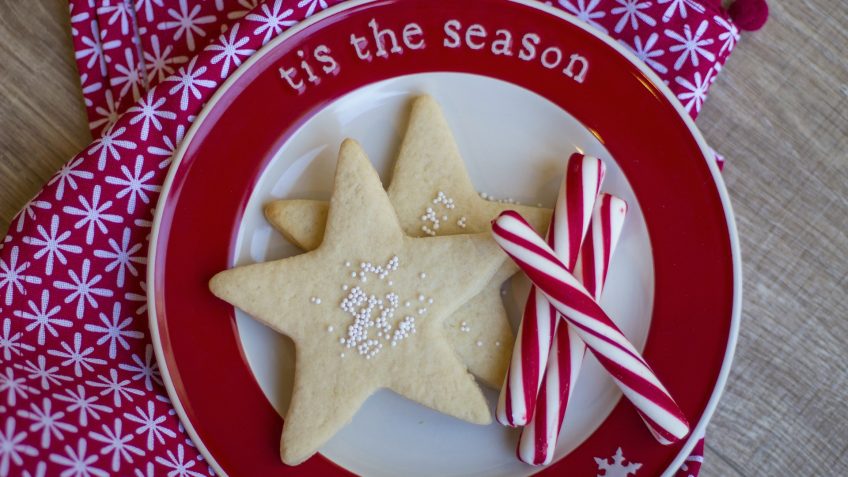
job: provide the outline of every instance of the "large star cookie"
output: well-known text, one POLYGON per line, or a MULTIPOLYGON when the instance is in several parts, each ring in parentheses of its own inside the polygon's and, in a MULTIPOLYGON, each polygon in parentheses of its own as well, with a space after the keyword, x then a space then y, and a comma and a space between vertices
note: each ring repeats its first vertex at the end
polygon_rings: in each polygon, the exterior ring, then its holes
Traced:
MULTIPOLYGON (((474 188, 447 122, 435 100, 427 95, 414 100, 407 130, 402 144, 388 192, 404 231, 411 236, 443 236, 490 231, 490 221, 507 209, 517 210, 539 231, 545 231, 552 210, 482 199, 474 188)), ((518 270, 510 261, 501 268, 483 290, 450 316, 446 322, 448 340, 471 372, 491 387, 499 388, 502 384, 513 346, 513 335, 500 294, 501 284, 518 270)), ((265 211, 268 221, 289 240, 305 250, 312 250, 322 242, 328 206, 326 202, 306 200, 279 200, 267 205, 265 211)))
POLYGON ((212 292, 275 330, 292 338, 296 352, 293 396, 285 420, 281 443, 281 458, 292 466, 308 458, 351 419, 366 398, 383 386, 440 412, 474 423, 490 423, 490 413, 483 394, 445 339, 443 320, 484 287, 506 259, 489 234, 428 238, 410 238, 403 233, 393 208, 373 167, 357 143, 347 139, 341 147, 323 240, 314 251, 281 260, 245 266, 221 272, 209 282, 212 292))

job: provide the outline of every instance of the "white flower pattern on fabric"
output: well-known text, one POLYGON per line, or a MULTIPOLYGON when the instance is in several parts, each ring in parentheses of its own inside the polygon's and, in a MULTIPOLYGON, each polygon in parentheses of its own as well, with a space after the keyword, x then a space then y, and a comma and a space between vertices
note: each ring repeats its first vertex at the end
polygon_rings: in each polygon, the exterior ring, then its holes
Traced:
POLYGON ((160 8, 164 6, 163 0, 136 0, 134 8, 135 8, 136 12, 144 12, 147 22, 152 22, 154 17, 153 15, 154 7, 160 7, 160 8))
POLYGON ((142 434, 147 433, 146 444, 148 450, 153 451, 156 440, 160 444, 165 444, 165 436, 172 438, 176 438, 176 433, 162 425, 168 418, 164 415, 156 416, 154 403, 152 400, 147 402, 147 411, 137 406, 136 409, 136 414, 128 413, 124 414, 124 418, 140 425, 135 431, 136 434, 142 434))
POLYGON ((106 222, 113 223, 119 223, 123 222, 123 216, 106 212, 112 207, 113 203, 110 199, 101 203, 101 186, 95 186, 90 200, 81 195, 78 198, 81 207, 71 206, 67 205, 63 207, 63 212, 70 215, 80 217, 74 225, 74 229, 86 228, 85 242, 90 245, 93 243, 95 231, 99 231, 103 234, 107 233, 106 222))
POLYGON ((183 36, 190 51, 194 51, 196 47, 196 42, 195 35, 201 37, 205 37, 206 33, 199 25, 209 24, 215 22, 215 15, 198 16, 201 10, 201 6, 194 3, 191 9, 189 9, 187 0, 179 0, 179 10, 170 8, 166 11, 172 20, 159 23, 156 27, 160 30, 168 30, 175 29, 173 36, 174 41, 180 40, 183 36))
POLYGON ((153 382, 159 385, 163 385, 158 366, 153 351, 153 346, 149 343, 145 348, 145 357, 143 361, 137 354, 132 354, 132 360, 136 365, 121 363, 119 366, 120 369, 135 373, 132 377, 133 381, 144 379, 145 388, 149 391, 153 391, 153 382))
POLYGON ((26 284, 41 284, 41 278, 37 276, 25 273, 30 266, 30 262, 18 263, 20 255, 20 248, 17 246, 12 247, 8 263, 0 256, 0 293, 5 289, 4 302, 5 305, 11 305, 14 294, 26 295, 26 284))
POLYGON ((61 421, 66 412, 60 411, 53 412, 51 400, 47 397, 43 398, 41 408, 35 403, 31 403, 29 410, 19 410, 17 414, 21 418, 35 421, 29 426, 29 431, 35 433, 41 431, 40 444, 42 448, 46 448, 50 446, 51 437, 63 441, 65 437, 64 433, 76 433, 78 430, 77 426, 61 421))
POLYGON ((576 16, 580 20, 607 34, 608 30, 604 26, 597 22, 597 20, 606 17, 606 12, 600 10, 596 10, 601 0, 576 0, 576 5, 572 4, 572 0, 558 0, 562 8, 576 16))
POLYGON ((52 275, 55 260, 62 265, 67 265, 68 262, 65 253, 74 254, 79 254, 83 251, 81 246, 67 243, 71 235, 71 231, 66 230, 59 234, 59 215, 53 215, 50 222, 50 228, 49 232, 40 224, 35 228, 40 237, 26 236, 21 240, 26 244, 36 247, 41 247, 33 256, 34 259, 39 260, 45 257, 44 271, 47 276, 52 275))
POLYGON ((702 38, 707 29, 708 23, 705 19, 699 25, 694 35, 693 35, 689 24, 684 25, 683 36, 671 30, 665 30, 665 35, 679 43, 668 48, 670 52, 681 52, 674 65, 674 70, 680 70, 688 58, 690 59, 692 66, 698 67, 699 63, 699 56, 703 57, 707 60, 711 62, 715 60, 715 55, 704 47, 711 45, 715 40, 711 38, 702 38))
POLYGON ((308 17, 312 15, 318 10, 322 10, 328 8, 328 6, 325 0, 299 0, 297 7, 303 9, 301 8, 307 7, 307 10, 304 16, 308 17))
POLYGON ((100 420, 100 413, 112 413, 111 407, 95 403, 101 398, 97 395, 91 396, 86 396, 86 389, 82 384, 77 384, 76 391, 69 389, 63 394, 57 394, 53 396, 58 400, 70 403, 66 411, 70 413, 78 412, 78 422, 81 427, 87 426, 89 415, 93 419, 100 420))
POLYGON ((82 370, 84 369, 89 372, 94 371, 93 365, 102 365, 107 364, 105 360, 94 357, 88 357, 95 351, 93 346, 82 349, 82 334, 78 332, 74 334, 73 347, 66 342, 61 342, 60 346, 64 351, 57 349, 49 349, 47 354, 65 359, 60 364, 64 366, 74 365, 74 374, 78 377, 83 377, 82 370))
POLYGON ((160 110, 166 101, 165 98, 154 99, 156 95, 155 89, 149 91, 146 97, 142 99, 134 106, 127 110, 128 113, 138 113, 130 119, 130 124, 134 125, 142 121, 142 127, 140 136, 141 140, 147 140, 151 125, 158 131, 162 132, 163 128, 160 118, 164 120, 173 120, 177 118, 175 112, 160 110))
POLYGON ((198 87, 208 88, 212 88, 216 86, 215 81, 200 78, 207 70, 207 66, 201 66, 195 70, 197 56, 191 60, 187 67, 180 67, 177 76, 168 77, 165 82, 174 82, 178 83, 169 90, 170 95, 181 93, 180 105, 180 109, 184 111, 188 109, 189 99, 189 93, 197 100, 201 99, 202 95, 198 87))
MULTIPOLYGON (((91 94, 102 89, 102 82, 95 82, 89 83, 88 80, 89 76, 88 73, 83 73, 80 78, 80 82, 84 100, 85 107, 93 107, 93 102, 91 98, 90 99, 91 94)), ((75 5, 71 4, 71 8, 75 5)))
POLYGON ((681 19, 686 19, 688 15, 687 8, 691 8, 696 13, 704 13, 704 8, 701 4, 694 0, 658 0, 658 5, 669 4, 669 5, 663 15, 662 19, 664 23, 668 23, 674 16, 676 12, 679 13, 681 19))
POLYGON ((615 0, 620 6, 612 9, 611 12, 614 15, 620 15, 621 17, 614 27, 615 33, 620 33, 628 22, 633 30, 638 30, 640 21, 649 26, 655 26, 656 22, 652 17, 642 10, 650 9, 651 1, 633 0, 615 0))
POLYGON ((112 395, 113 403, 115 407, 121 407, 124 400, 131 402, 134 400, 133 396, 140 396, 144 394, 142 391, 128 386, 131 383, 129 379, 119 380, 116 369, 110 369, 108 377, 104 375, 98 375, 96 381, 85 381, 88 386, 103 389, 98 393, 102 396, 112 395))
POLYGON ((95 113, 101 117, 89 122, 89 128, 93 130, 100 128, 102 128, 102 132, 109 131, 117 120, 119 115, 119 105, 120 101, 116 102, 111 89, 107 89, 104 94, 105 106, 100 105, 95 108, 95 113))
POLYGON ((34 220, 36 216, 36 209, 47 210, 51 209, 52 205, 50 202, 41 200, 36 197, 27 202, 22 209, 16 216, 16 226, 15 230, 18 234, 22 231, 27 219, 34 220))
POLYGON ((96 21, 92 19, 91 24, 91 32, 90 36, 83 35, 81 42, 86 48, 76 48, 75 57, 78 60, 88 58, 86 65, 87 69, 92 69, 97 64, 100 75, 105 76, 107 72, 106 68, 106 64, 111 62, 111 58, 105 52, 119 47, 121 44, 120 40, 111 40, 103 42, 103 37, 96 21))
POLYGON ((129 8, 130 8, 126 0, 117 0, 113 2, 106 1, 104 5, 97 8, 97 15, 109 16, 107 20, 108 25, 112 25, 119 21, 121 34, 125 35, 129 33, 129 28, 131 21, 129 8))
POLYGON ((147 80, 149 83, 160 82, 176 71, 173 67, 186 63, 189 57, 181 56, 172 56, 174 49, 173 45, 168 45, 163 48, 161 48, 159 39, 157 35, 152 35, 150 41, 151 51, 143 52, 144 66, 147 72, 147 80))
POLYGON ((62 310, 60 305, 49 307, 50 294, 48 289, 43 289, 41 296, 40 305, 31 300, 27 302, 30 311, 18 310, 14 310, 14 315, 18 317, 33 322, 26 326, 25 331, 31 331, 37 328, 38 332, 37 342, 40 346, 45 344, 46 333, 50 333, 51 336, 58 337, 58 333, 55 326, 66 327, 72 327, 72 321, 55 316, 62 310))
POLYGON ((100 454, 112 454, 111 461, 111 470, 115 472, 119 471, 121 466, 122 462, 133 463, 133 455, 140 456, 145 455, 143 450, 129 443, 134 437, 133 433, 123 434, 122 422, 119 418, 115 418, 113 426, 102 425, 102 433, 96 432, 91 432, 91 438, 105 444, 100 454))
POLYGON ((130 345, 126 338, 136 339, 140 339, 144 337, 144 333, 130 328, 133 321, 132 317, 121 318, 121 303, 116 301, 114 304, 111 318, 104 313, 100 313, 99 317, 103 325, 98 325, 89 323, 85 325, 84 329, 93 333, 98 333, 102 335, 97 341, 97 345, 102 345, 108 342, 108 349, 109 357, 113 359, 116 357, 118 344, 125 350, 130 350, 130 345))
POLYGON ((0 394, 6 392, 6 401, 9 406, 15 406, 18 398, 24 400, 28 399, 30 395, 36 395, 41 394, 40 390, 26 383, 26 378, 22 377, 16 378, 12 367, 7 367, 4 372, 0 372, 0 394))
POLYGON ((23 365, 16 363, 14 367, 27 373, 29 373, 26 377, 31 380, 40 380, 40 386, 42 390, 50 390, 51 385, 59 385, 64 381, 72 381, 70 377, 58 373, 60 367, 56 366, 52 366, 48 368, 45 355, 38 355, 35 363, 28 359, 23 365))
POLYGON ((269 8, 268 3, 263 3, 260 9, 261 13, 250 13, 245 18, 250 21, 262 23, 253 32, 254 35, 264 34, 262 45, 267 44, 270 39, 282 32, 286 27, 296 24, 294 20, 288 19, 293 13, 292 9, 282 10, 282 0, 274 0, 273 7, 269 8))
POLYGON ((106 266, 105 271, 110 272, 117 269, 117 283, 118 287, 123 287, 125 282, 126 273, 128 272, 134 277, 140 275, 135 265, 145 265, 147 260, 145 255, 134 255, 142 251, 143 243, 130 244, 131 230, 128 226, 124 231, 120 244, 112 238, 107 239, 111 250, 94 250, 95 257, 113 260, 106 266))
POLYGON ((691 113, 693 109, 697 112, 700 112, 703 103, 706 98, 706 94, 709 87, 712 70, 707 72, 706 76, 702 78, 700 72, 695 72, 693 82, 683 77, 675 77, 675 82, 687 90, 676 95, 680 101, 684 103, 686 110, 691 113))
POLYGON ((654 48, 659 38, 658 34, 654 32, 643 42, 639 35, 634 36, 632 46, 622 40, 618 41, 629 49, 642 61, 650 67, 660 73, 667 73, 667 68, 661 63, 657 59, 665 54, 665 50, 654 48))
POLYGON ((108 473, 100 468, 93 466, 99 458, 96 454, 88 455, 86 438, 81 438, 77 443, 76 449, 67 444, 64 448, 65 454, 53 453, 49 456, 50 461, 67 468, 60 475, 60 477, 109 477, 108 473))
POLYGON ((59 280, 53 282, 54 287, 63 290, 72 292, 64 299, 65 303, 77 302, 76 315, 78 319, 82 319, 86 306, 98 308, 99 304, 95 297, 112 297, 114 292, 107 288, 95 286, 102 280, 102 276, 98 274, 90 277, 91 269, 91 263, 89 259, 85 259, 79 274, 72 270, 67 271, 71 282, 67 282, 59 280))
POLYGON ((152 146, 148 147, 147 152, 157 156, 164 156, 165 158, 159 164, 159 168, 162 169, 167 168, 171 163, 172 157, 177 147, 182 141, 186 132, 186 128, 182 125, 176 128, 175 137, 173 141, 166 135, 161 136, 165 147, 157 146, 152 146))
POLYGON ((156 462, 172 470, 168 471, 168 477, 205 477, 204 475, 191 469, 195 466, 196 462, 192 460, 185 461, 185 454, 184 447, 181 443, 178 447, 176 456, 171 450, 167 450, 168 460, 158 455, 156 458, 156 462))
POLYGON ((58 173, 48 182, 48 187, 57 182, 59 183, 56 189, 55 197, 58 202, 64 197, 66 183, 74 191, 78 190, 78 186, 77 179, 86 180, 91 180, 94 176, 92 172, 78 169, 83 162, 83 158, 77 158, 62 166, 58 173))
POLYGON ((10 463, 20 466, 23 462, 22 456, 26 455, 31 456, 37 456, 38 450, 34 447, 23 442, 27 435, 25 431, 16 432, 16 422, 14 417, 8 417, 5 421, 0 436, 0 476, 5 477, 9 476, 10 463))
POLYGON ((117 87, 123 85, 119 93, 120 98, 124 98, 131 89, 133 101, 137 100, 140 96, 145 80, 141 67, 136 61, 131 48, 125 48, 124 53, 125 63, 119 63, 115 65, 115 72, 110 79, 110 86, 117 87))
MULTIPOLYGON (((141 293, 129 292, 125 293, 124 298, 129 302, 136 302, 142 304, 136 309, 135 314, 138 315, 144 315, 147 310, 147 288, 146 283, 143 281, 139 282, 139 286, 141 293)), ((142 225, 136 224, 140 226, 142 225)))
POLYGON ((209 51, 218 51, 221 52, 212 58, 211 63, 216 65, 223 60, 223 64, 220 73, 220 78, 224 79, 228 76, 231 64, 236 68, 241 65, 241 57, 248 57, 256 51, 252 49, 242 47, 249 41, 249 37, 238 38, 239 25, 237 24, 229 31, 229 36, 222 34, 219 38, 219 42, 212 44, 205 49, 209 51))
POLYGON ((103 171, 105 168, 107 156, 115 160, 120 160, 120 154, 119 149, 135 150, 137 145, 134 141, 119 138, 126 132, 127 128, 122 126, 115 131, 114 126, 110 126, 101 137, 94 141, 93 146, 88 150, 88 155, 93 155, 99 152, 98 161, 98 170, 103 171))
MULTIPOLYGON (((75 4, 70 2, 69 8, 71 28, 71 33, 73 37, 79 36, 79 31, 76 27, 77 24, 85 21, 89 20, 90 16, 89 12, 84 11, 79 13, 74 14, 75 4)), ((85 84, 84 80, 80 83, 85 84)))
POLYGON ((144 161, 144 156, 138 155, 134 166, 134 170, 130 171, 125 165, 121 165, 121 171, 124 177, 107 176, 105 180, 110 184, 122 186, 124 187, 117 193, 116 198, 121 199, 128 196, 127 213, 131 214, 135 212, 136 202, 138 198, 145 204, 150 204, 151 200, 148 193, 158 194, 161 189, 161 186, 150 183, 155 174, 154 170, 143 171, 144 161))
POLYGON ((22 332, 11 333, 11 319, 7 318, 3 320, 2 331, 2 335, 0 335, 0 350, 2 350, 2 354, 0 356, 4 360, 10 360, 14 356, 21 356, 23 351, 32 351, 36 348, 26 343, 21 341, 22 332))
POLYGON ((733 23, 718 15, 713 16, 713 21, 724 30, 718 35, 718 40, 722 42, 722 46, 718 53, 720 55, 731 52, 740 38, 739 30, 733 23))

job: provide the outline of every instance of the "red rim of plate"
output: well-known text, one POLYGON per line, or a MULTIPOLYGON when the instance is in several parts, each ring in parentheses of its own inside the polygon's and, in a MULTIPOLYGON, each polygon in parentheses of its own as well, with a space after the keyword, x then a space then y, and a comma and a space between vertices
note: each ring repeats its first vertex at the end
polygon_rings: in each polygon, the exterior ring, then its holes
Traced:
POLYGON ((741 278, 737 238, 727 193, 698 130, 672 94, 653 73, 623 48, 557 10, 531 0, 459 2, 424 0, 364 0, 341 5, 314 16, 277 38, 248 61, 219 90, 196 121, 177 153, 158 205, 150 251, 148 275, 152 338, 169 394, 189 434, 220 475, 348 475, 346 471, 319 454, 297 467, 285 467, 278 458, 282 422, 256 383, 240 345, 233 308, 207 292, 208 278, 232 264, 238 227, 253 186, 276 151, 309 118, 332 101, 363 86, 394 77, 423 72, 445 71, 471 73, 500 79, 536 92, 570 113, 596 134, 624 171, 644 212, 654 256, 656 299, 644 354, 692 423, 698 423, 689 439, 671 447, 657 445, 627 400, 621 400, 599 428, 571 453, 539 473, 552 475, 565 469, 572 475, 591 475, 598 470, 594 457, 611 456, 620 447, 650 475, 675 472, 696 443, 716 405, 728 373, 738 328, 741 278), (490 28, 506 28, 519 38, 530 31, 567 52, 578 52, 590 60, 590 71, 583 85, 541 65, 463 48, 442 48, 442 25, 451 18, 465 26, 478 22, 490 28), (385 59, 357 61, 347 41, 352 30, 362 34, 371 18, 399 33, 408 22, 417 22, 425 32, 426 48, 385 59), (280 65, 298 65, 297 49, 308 50, 326 44, 342 65, 340 73, 298 94, 285 85, 278 72, 280 65))

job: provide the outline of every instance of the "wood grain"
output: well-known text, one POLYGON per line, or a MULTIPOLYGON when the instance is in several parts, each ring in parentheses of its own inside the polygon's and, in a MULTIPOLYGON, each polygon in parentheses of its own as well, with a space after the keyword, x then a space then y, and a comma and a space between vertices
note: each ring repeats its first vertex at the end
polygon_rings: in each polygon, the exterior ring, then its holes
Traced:
MULTIPOLYGON (((848 306, 845 299, 848 286, 848 58, 848 10, 842 0, 771 0, 771 20, 761 32, 746 34, 716 83, 698 123, 711 144, 727 157, 726 181, 732 195, 744 258, 744 316, 734 366, 725 394, 708 431, 709 439, 703 476, 769 476, 848 475, 848 306)), ((0 0, 0 230, 6 230, 15 214, 65 161, 90 142, 71 48, 66 0, 0 0)))

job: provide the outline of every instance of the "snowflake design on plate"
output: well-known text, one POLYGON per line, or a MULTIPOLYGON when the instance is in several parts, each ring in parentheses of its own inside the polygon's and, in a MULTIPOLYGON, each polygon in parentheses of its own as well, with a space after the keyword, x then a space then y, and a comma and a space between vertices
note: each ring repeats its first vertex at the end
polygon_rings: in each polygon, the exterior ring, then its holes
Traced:
POLYGON ((635 474, 642 467, 641 463, 625 460, 622 450, 620 446, 612 458, 595 458, 595 462, 597 463, 599 472, 598 477, 627 477, 635 474))

